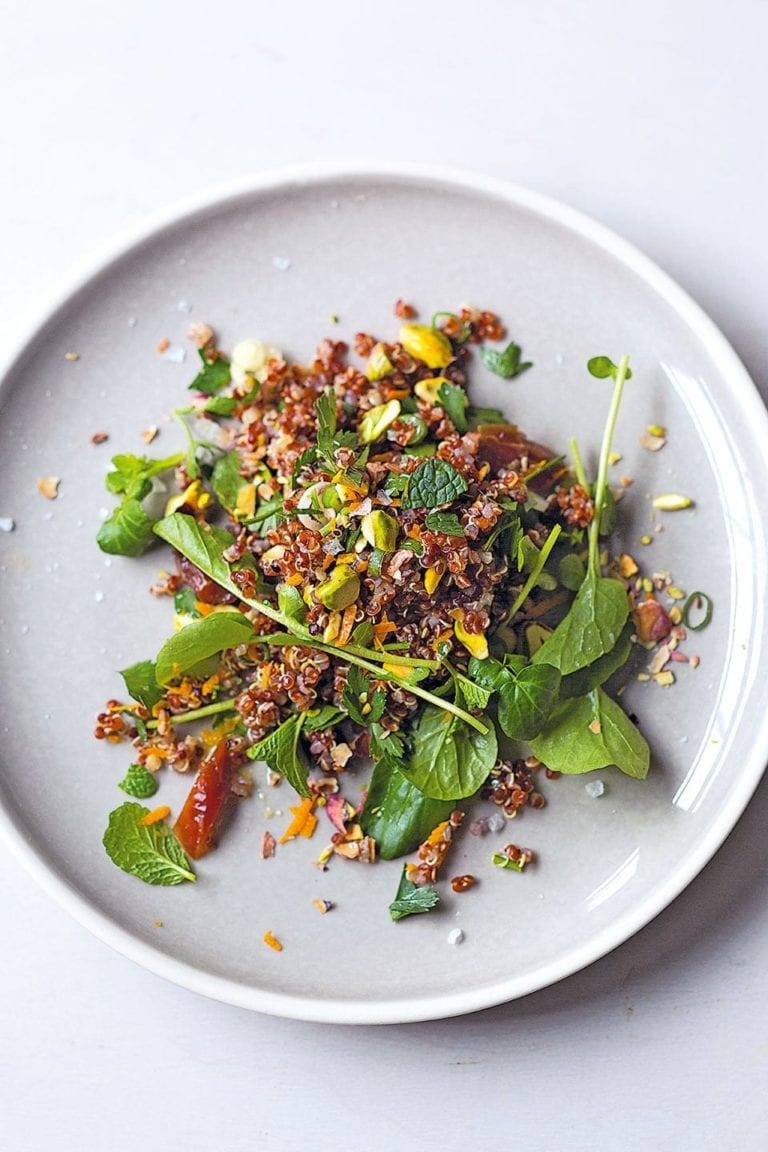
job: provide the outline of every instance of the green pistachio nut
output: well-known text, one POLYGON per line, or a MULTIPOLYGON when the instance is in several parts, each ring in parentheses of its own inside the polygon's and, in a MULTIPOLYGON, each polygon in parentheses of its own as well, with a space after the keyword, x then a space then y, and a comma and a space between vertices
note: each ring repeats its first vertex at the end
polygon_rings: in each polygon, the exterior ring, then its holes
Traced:
POLYGON ((382 438, 390 426, 400 416, 401 406, 399 400, 392 400, 382 405, 379 405, 369 410, 360 422, 358 432, 361 443, 366 444, 371 444, 382 438))
POLYGON ((401 414, 399 418, 399 423, 404 425, 413 430, 411 435, 407 442, 408 446, 412 446, 420 444, 426 437, 428 433, 428 428, 426 423, 419 415, 413 414, 401 414))
POLYGON ((335 567, 327 581, 316 590, 315 595, 318 601, 331 611, 342 611, 357 601, 360 591, 360 581, 358 576, 348 565, 340 564, 335 567))
POLYGON ((366 541, 374 548, 384 552, 395 551, 398 529, 397 521, 386 512, 379 510, 374 510, 363 517, 361 523, 361 532, 366 541))
POLYGON ((447 367, 454 359, 453 349, 449 339, 439 330, 430 326, 415 324, 404 324, 400 330, 400 342, 408 353, 415 358, 420 360, 433 369, 439 369, 447 367))
POLYGON ((387 356, 383 343, 377 343, 374 347, 370 354, 366 365, 365 372, 366 377, 372 382, 380 380, 390 374, 394 371, 394 367, 387 356))

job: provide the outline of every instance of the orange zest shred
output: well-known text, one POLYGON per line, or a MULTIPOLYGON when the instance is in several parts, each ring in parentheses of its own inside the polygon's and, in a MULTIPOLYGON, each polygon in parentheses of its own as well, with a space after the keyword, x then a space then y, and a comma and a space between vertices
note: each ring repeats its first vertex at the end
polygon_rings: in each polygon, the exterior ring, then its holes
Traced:
POLYGON ((447 820, 438 824, 429 835, 427 838, 427 843, 432 846, 433 846, 441 842, 443 838, 443 834, 449 823, 447 820))
POLYGON ((171 808, 166 805, 162 805, 149 812, 138 821, 139 825, 146 826, 150 826, 167 818, 170 814, 171 808))
POLYGON ((278 842, 282 844, 297 837, 310 838, 313 834, 317 825, 317 817, 312 813, 317 801, 314 797, 303 798, 298 806, 288 808, 294 817, 280 838, 278 842))
POLYGON ((271 931, 267 931, 264 935, 263 940, 265 944, 276 952, 280 952, 283 950, 283 946, 281 942, 271 931))

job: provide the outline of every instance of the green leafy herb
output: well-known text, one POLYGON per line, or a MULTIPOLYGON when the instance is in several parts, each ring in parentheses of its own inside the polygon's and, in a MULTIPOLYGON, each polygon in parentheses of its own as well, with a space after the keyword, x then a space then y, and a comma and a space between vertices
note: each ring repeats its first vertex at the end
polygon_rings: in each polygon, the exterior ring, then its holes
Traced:
POLYGON ((278 590, 278 605, 281 612, 289 619, 303 625, 307 615, 307 607, 297 587, 283 583, 278 590))
POLYGON ((381 718, 386 701, 385 694, 381 691, 373 691, 370 679, 359 667, 352 665, 349 670, 343 694, 343 705, 351 719, 365 727, 381 718))
POLYGON ((528 858, 524 856, 516 860, 512 858, 503 852, 495 852, 492 856, 492 863, 497 867, 522 873, 525 869, 528 862, 528 858))
POLYGON ((613 674, 627 662, 633 647, 631 639, 634 627, 630 619, 623 629, 616 644, 612 649, 584 668, 561 678, 560 698, 565 699, 583 695, 606 682, 613 674))
POLYGON ((118 867, 150 884, 168 886, 196 879, 185 854, 174 833, 161 821, 148 825, 142 825, 138 822, 151 811, 137 803, 125 802, 110 814, 108 825, 103 838, 103 843, 109 857, 118 867))
POLYGON ((438 904, 440 900, 438 893, 431 887, 414 885, 407 877, 405 866, 404 867, 394 901, 389 906, 390 915, 393 921, 398 921, 408 916, 428 912, 438 904))
POLYGON ((504 669, 505 675, 499 687, 498 718, 501 728, 509 738, 521 741, 529 741, 543 729, 557 701, 561 675, 557 669, 547 664, 528 665, 515 674, 511 669, 504 669))
POLYGON ((241 458, 238 452, 230 451, 222 456, 216 461, 211 476, 211 484, 218 501, 227 512, 234 517, 239 491, 249 483, 242 475, 240 471, 241 458))
POLYGON ((429 512, 425 519, 425 524, 426 528, 432 531, 439 532, 452 536, 461 537, 465 537, 465 532, 456 514, 447 512, 429 512))
POLYGON ((253 635, 253 625, 238 611, 213 612, 192 622, 168 639, 157 654, 156 673, 158 683, 165 685, 179 680, 185 673, 192 672, 205 660, 224 651, 249 642, 253 635))
POLYGON ((213 396, 204 404, 203 411, 207 414, 228 417, 232 415, 237 407, 242 401, 233 396, 225 395, 227 396, 213 396))
POLYGON ((134 557, 141 556, 154 541, 153 530, 155 521, 147 514, 139 500, 126 496, 121 503, 101 525, 96 538, 98 546, 104 553, 134 557))
POLYGON ((123 780, 119 782, 118 787, 128 794, 139 799, 146 799, 154 795, 158 790, 158 783, 153 774, 140 764, 132 764, 123 780))
POLYGON ((586 567, 584 561, 576 553, 570 552, 560 559, 557 569, 559 582, 562 586, 571 591, 578 591, 586 576, 586 567))
POLYGON ((360 819, 364 833, 375 838, 379 857, 386 860, 394 859, 413 851, 441 821, 447 819, 453 809, 453 802, 436 800, 426 796, 408 780, 392 759, 382 759, 374 766, 360 819))
POLYGON ((127 690, 132 698, 142 704, 149 710, 163 698, 164 692, 157 682, 156 667, 154 661, 146 660, 134 664, 120 671, 127 690))
POLYGON ((537 651, 533 659, 535 663, 549 664, 557 668, 563 676, 576 672, 597 660, 615 647, 628 617, 629 608, 626 590, 620 581, 610 578, 595 576, 590 570, 568 612, 553 633, 537 651))
POLYGON ((599 687, 584 696, 564 702, 556 709, 544 730, 530 742, 534 754, 552 770, 567 774, 579 774, 613 765, 629 776, 642 779, 647 776, 650 760, 650 751, 642 735, 620 706, 599 687))
MULTIPOLYGON (((544 572, 544 568, 561 532, 560 525, 555 524, 552 528, 549 536, 539 552, 537 557, 533 560, 530 573, 523 587, 518 594, 509 610, 507 619, 511 620, 524 604, 535 586, 543 582, 543 577, 550 575, 544 572)), ((528 538, 520 533, 518 537, 518 563, 523 562, 521 567, 525 565, 524 555, 525 542, 528 538)))
POLYGON ((473 795, 486 779, 496 760, 498 750, 496 732, 490 723, 485 734, 470 728, 455 717, 448 715, 441 709, 428 705, 423 710, 413 730, 411 756, 403 768, 407 778, 424 794, 437 800, 458 800, 473 795))
POLYGON ((459 433, 463 434, 468 428, 467 414, 468 400, 466 392, 458 386, 452 383, 442 383, 438 390, 438 398, 443 408, 459 433))
POLYGON ((189 386, 190 390, 210 396, 216 395, 231 382, 231 373, 229 361, 221 356, 212 357, 204 350, 199 350, 199 354, 202 364, 202 369, 189 386))
POLYGON ((199 618, 202 614, 198 607, 197 597, 192 589, 188 587, 184 587, 175 593, 174 598, 174 606, 176 614, 199 618))
POLYGON ((482 711, 485 709, 492 695, 491 691, 469 679, 460 673, 456 673, 455 678, 467 707, 473 710, 482 711))
POLYGON ((480 407, 469 405, 467 412, 467 422, 469 431, 477 431, 478 427, 482 425, 495 424, 508 424, 508 418, 498 409, 494 408, 480 407))
POLYGON ((273 496, 259 502, 253 517, 248 523, 250 528, 258 532, 260 536, 265 537, 271 531, 277 528, 285 518, 283 511, 283 496, 277 493, 273 496))
POLYGON ((305 797, 311 796, 307 781, 309 765, 306 753, 300 738, 305 714, 298 714, 290 717, 260 742, 248 749, 248 756, 252 759, 265 761, 271 769, 283 775, 296 792, 305 797))
POLYGON ((307 711, 302 730, 307 733, 326 730, 335 726, 347 718, 347 713, 330 705, 322 705, 318 708, 307 711))
MULTIPOLYGON (((617 380, 621 367, 616 365, 608 356, 597 356, 590 359, 587 363, 588 370, 592 376, 601 379, 610 378, 617 380)), ((624 376, 625 379, 630 379, 632 375, 631 370, 627 366, 624 376)))
POLYGON ((446 461, 432 457, 424 460, 411 475, 408 489, 402 499, 403 507, 414 509, 437 509, 446 507, 467 491, 467 484, 464 478, 451 464, 446 461))
POLYGON ((522 353, 521 347, 514 342, 510 342, 505 350, 501 351, 488 348, 484 346, 482 350, 482 357, 486 366, 490 371, 504 379, 510 379, 520 374, 532 366, 532 362, 521 362, 520 358, 522 353))

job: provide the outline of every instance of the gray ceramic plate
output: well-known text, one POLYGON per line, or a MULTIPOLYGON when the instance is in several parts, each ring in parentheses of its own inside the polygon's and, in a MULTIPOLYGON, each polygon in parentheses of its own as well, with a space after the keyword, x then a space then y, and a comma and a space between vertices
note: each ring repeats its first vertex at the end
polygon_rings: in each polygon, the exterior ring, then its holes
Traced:
MULTIPOLYGON (((2 385, 0 515, 15 517, 16 531, 0 535, 3 586, 1 655, 4 704, 0 825, 33 872, 62 903, 104 940, 158 973, 221 1000, 269 1012, 327 1021, 400 1021, 457 1014, 519 996, 571 973, 625 940, 664 907, 700 870, 735 823, 761 775, 768 749, 766 720, 765 543, 768 422, 760 400, 732 350, 701 311, 656 267, 602 227, 536 194, 485 179, 414 170, 355 172, 315 168, 254 179, 188 203, 117 246, 71 285, 15 355, 2 385), (336 863, 324 874, 311 865, 326 837, 288 845, 267 863, 258 857, 265 801, 243 802, 221 847, 200 864, 198 885, 153 889, 113 868, 100 846, 107 813, 124 798, 115 786, 130 759, 128 748, 95 744, 90 733, 103 700, 122 691, 115 669, 152 654, 169 630, 171 605, 146 594, 164 555, 107 562, 93 542, 107 497, 102 479, 112 451, 142 452, 141 429, 159 424, 158 453, 176 449, 180 435, 166 415, 183 397, 194 366, 161 358, 154 349, 163 336, 181 346, 190 318, 214 323, 225 347, 246 335, 269 339, 301 360, 329 330, 331 312, 342 318, 332 333, 393 332, 392 302, 402 295, 427 314, 468 301, 500 312, 536 367, 517 381, 502 382, 477 366, 473 384, 476 402, 501 406, 535 438, 562 447, 574 435, 594 461, 608 390, 585 373, 585 360, 595 353, 631 354, 634 371, 617 431, 622 470, 636 478, 623 507, 626 542, 653 569, 670 568, 680 586, 707 590, 717 606, 711 626, 686 645, 702 659, 697 671, 683 666, 673 689, 633 681, 623 699, 639 715, 654 752, 653 773, 644 784, 604 771, 605 795, 591 799, 580 777, 546 784, 549 807, 514 824, 514 839, 536 849, 541 862, 522 876, 492 869, 489 843, 466 835, 449 868, 482 876, 480 887, 460 897, 447 892, 440 912, 395 925, 386 913, 401 866, 336 863), (649 495, 680 491, 695 498, 695 509, 662 517, 650 515, 649 495), (638 436, 650 422, 668 426, 669 442, 658 455, 641 450, 638 436), (40 476, 61 476, 60 498, 48 503, 35 489, 40 476), (321 918, 310 902, 320 896, 337 902, 333 913, 321 918), (278 955, 261 942, 268 928, 284 941, 278 955), (446 942, 457 925, 466 933, 461 947, 446 942), (107 430, 110 443, 93 448, 90 435, 107 430), (643 550, 637 540, 647 531, 655 541, 643 550)), ((190 781, 178 777, 164 781, 161 796, 177 807, 190 781)), ((290 800, 285 785, 269 801, 286 811, 290 800)), ((277 833, 287 817, 265 821, 277 833)))

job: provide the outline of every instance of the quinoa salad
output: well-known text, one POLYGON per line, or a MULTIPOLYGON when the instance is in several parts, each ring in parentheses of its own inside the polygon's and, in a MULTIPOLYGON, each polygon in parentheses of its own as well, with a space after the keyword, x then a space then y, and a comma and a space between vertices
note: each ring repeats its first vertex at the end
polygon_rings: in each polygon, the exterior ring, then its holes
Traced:
MULTIPOLYGON (((624 388, 634 386, 628 357, 595 356, 584 368, 605 384, 605 427, 596 429, 597 475, 588 477, 578 444, 543 446, 509 419, 525 412, 525 393, 537 373, 494 314, 472 308, 437 313, 425 323, 400 299, 396 339, 357 333, 353 348, 325 338, 308 364, 294 363, 276 347, 247 338, 225 356, 207 324, 189 330, 201 358, 188 403, 173 412, 185 431, 186 450, 166 457, 115 455, 105 483, 118 502, 97 533, 102 551, 136 557, 155 546, 164 569, 150 592, 169 601, 169 636, 154 655, 122 669, 126 698, 108 701, 96 724, 96 738, 132 749, 119 786, 129 797, 110 814, 103 845, 115 865, 150 884, 173 885, 202 878, 194 863, 214 849, 227 807, 275 793, 291 815, 263 831, 252 851, 266 861, 299 837, 316 839, 318 869, 404 859, 393 878, 392 920, 431 911, 440 901, 440 881, 461 894, 482 881, 482 874, 452 874, 447 861, 457 836, 475 835, 488 841, 487 865, 522 873, 536 858, 508 832, 520 810, 543 808, 549 780, 608 768, 642 781, 652 760, 639 720, 621 707, 622 673, 669 688, 678 669, 698 664, 680 645, 711 618, 712 604, 702 592, 686 596, 666 572, 644 575, 636 558, 614 546, 616 522, 632 478, 612 479, 614 431, 624 388), (469 377, 479 360, 498 377, 502 409, 474 407, 469 377), (190 793, 178 813, 154 799, 168 771, 191 775, 190 793)), ((679 511, 692 503, 686 496, 665 493, 652 501, 657 513, 679 511)), ((640 439, 650 452, 664 447, 665 429, 652 425, 640 439)), ((282 942, 269 931, 264 944, 280 952, 282 942)), ((600 796, 603 781, 593 778, 589 794, 600 796)))

